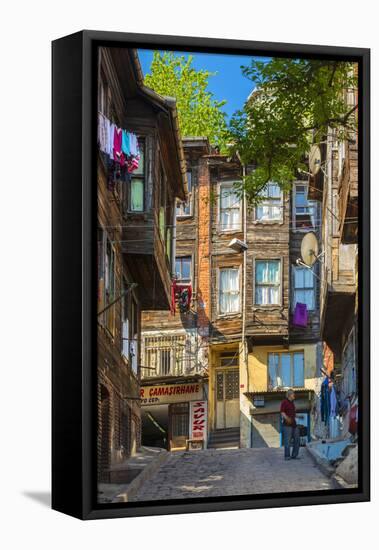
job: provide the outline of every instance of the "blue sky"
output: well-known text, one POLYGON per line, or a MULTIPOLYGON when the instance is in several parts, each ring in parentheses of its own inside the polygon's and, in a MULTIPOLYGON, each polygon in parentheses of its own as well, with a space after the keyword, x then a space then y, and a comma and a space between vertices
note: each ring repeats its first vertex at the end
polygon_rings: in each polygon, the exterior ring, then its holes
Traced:
MULTIPOLYGON (((229 118, 236 110, 241 109, 248 96, 254 87, 252 81, 243 76, 241 70, 241 65, 250 65, 251 56, 228 55, 222 54, 208 54, 192 52, 193 60, 193 65, 196 70, 205 69, 212 72, 217 72, 217 74, 209 79, 209 89, 214 95, 217 100, 221 100, 225 99, 227 102, 223 109, 229 118)), ((144 75, 148 73, 153 56, 153 51, 149 50, 139 49, 138 51, 141 65, 144 75)), ((176 54, 188 56, 189 52, 179 52, 175 51, 176 54)))

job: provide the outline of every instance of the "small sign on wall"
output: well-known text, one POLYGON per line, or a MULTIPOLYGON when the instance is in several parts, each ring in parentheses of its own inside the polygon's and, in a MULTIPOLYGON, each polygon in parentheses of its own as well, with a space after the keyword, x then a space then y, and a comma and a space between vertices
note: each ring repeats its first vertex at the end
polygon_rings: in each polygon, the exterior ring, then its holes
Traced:
POLYGON ((203 401, 194 401, 190 402, 190 439, 195 440, 205 440, 207 433, 207 402, 202 400, 203 401))

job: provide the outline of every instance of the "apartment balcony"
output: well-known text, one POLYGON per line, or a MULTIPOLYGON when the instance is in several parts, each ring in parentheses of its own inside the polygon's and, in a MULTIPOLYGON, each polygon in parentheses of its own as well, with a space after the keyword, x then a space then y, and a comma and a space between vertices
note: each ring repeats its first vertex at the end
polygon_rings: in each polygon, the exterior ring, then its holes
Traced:
POLYGON ((339 183, 338 194, 339 201, 340 227, 341 242, 345 244, 353 244, 357 243, 358 235, 358 152, 357 145, 350 144, 346 149, 346 156, 344 161, 339 183))

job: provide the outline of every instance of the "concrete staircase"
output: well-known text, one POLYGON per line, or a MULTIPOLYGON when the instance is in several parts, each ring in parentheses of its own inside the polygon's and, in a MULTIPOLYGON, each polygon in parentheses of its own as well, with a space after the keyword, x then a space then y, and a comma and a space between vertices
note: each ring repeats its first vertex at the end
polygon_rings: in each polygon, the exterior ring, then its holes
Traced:
POLYGON ((240 430, 237 426, 237 428, 230 428, 217 430, 210 432, 207 448, 210 449, 215 449, 240 448, 240 430))

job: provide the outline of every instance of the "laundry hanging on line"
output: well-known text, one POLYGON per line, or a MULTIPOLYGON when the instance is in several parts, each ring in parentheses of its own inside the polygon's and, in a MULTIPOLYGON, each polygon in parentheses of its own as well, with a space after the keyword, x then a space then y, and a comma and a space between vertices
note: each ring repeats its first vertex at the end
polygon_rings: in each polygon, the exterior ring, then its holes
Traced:
POLYGON ((109 157, 109 159, 121 167, 126 166, 126 169, 129 174, 133 173, 139 167, 140 153, 137 136, 133 133, 119 127, 107 118, 104 114, 99 112, 98 115, 98 132, 97 137, 100 150, 109 157))

